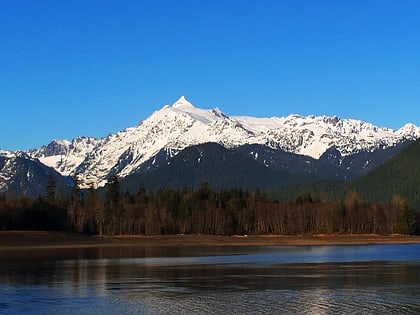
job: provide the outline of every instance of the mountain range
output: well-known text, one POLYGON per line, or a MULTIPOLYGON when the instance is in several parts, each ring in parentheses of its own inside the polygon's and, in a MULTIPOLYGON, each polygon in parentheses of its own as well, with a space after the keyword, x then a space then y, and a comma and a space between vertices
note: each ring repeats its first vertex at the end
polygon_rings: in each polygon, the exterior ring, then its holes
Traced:
POLYGON ((104 186, 111 175, 116 175, 129 186, 143 182, 157 188, 167 185, 182 186, 194 186, 211 176, 219 178, 215 186, 269 187, 324 179, 347 180, 356 178, 366 174, 394 156, 401 150, 420 137, 420 128, 410 123, 397 130, 379 127, 359 120, 322 116, 302 116, 294 114, 284 117, 261 118, 244 116, 228 116, 218 108, 204 109, 195 107, 184 96, 172 105, 166 105, 135 126, 99 139, 88 137, 78 137, 72 140, 55 140, 41 148, 24 151, 14 151, 0 150, 0 191, 12 191, 20 195, 34 195, 44 192, 41 188, 48 174, 53 174, 64 186, 69 183, 68 177, 77 174, 82 188, 104 186))

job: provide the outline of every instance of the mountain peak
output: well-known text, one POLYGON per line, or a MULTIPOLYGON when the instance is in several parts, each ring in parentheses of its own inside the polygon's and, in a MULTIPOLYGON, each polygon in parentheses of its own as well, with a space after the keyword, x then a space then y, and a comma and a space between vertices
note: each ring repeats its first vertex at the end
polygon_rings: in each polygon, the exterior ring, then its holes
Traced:
POLYGON ((420 127, 418 127, 412 123, 408 123, 406 124, 398 130, 397 129, 397 133, 402 134, 407 136, 416 138, 420 137, 420 127))
POLYGON ((178 108, 185 107, 194 108, 194 106, 184 97, 186 96, 182 96, 171 106, 174 108, 178 108))
MULTIPOLYGON (((285 151, 289 153, 303 155, 318 159, 329 149, 333 147, 344 157, 360 152, 372 152, 377 149, 392 147, 403 141, 420 138, 420 128, 410 124, 397 131, 377 127, 363 122, 335 117, 290 115, 286 117, 261 118, 245 116, 226 116, 219 108, 205 109, 195 107, 182 95, 173 105, 166 105, 160 110, 156 111, 136 127, 129 128, 101 139, 87 138, 75 138, 71 143, 56 141, 37 150, 27 151, 31 157, 67 176, 76 172, 80 175, 81 187, 86 188, 93 184, 97 186, 104 186, 109 174, 117 174, 120 178, 148 168, 155 163, 151 159, 157 157, 161 150, 166 150, 171 157, 185 148, 194 145, 210 142, 219 143, 228 148, 251 144, 263 145, 272 149, 285 151)), ((0 157, 9 154, 0 150, 0 157)), ((0 158, 0 171, 3 163, 0 158)))

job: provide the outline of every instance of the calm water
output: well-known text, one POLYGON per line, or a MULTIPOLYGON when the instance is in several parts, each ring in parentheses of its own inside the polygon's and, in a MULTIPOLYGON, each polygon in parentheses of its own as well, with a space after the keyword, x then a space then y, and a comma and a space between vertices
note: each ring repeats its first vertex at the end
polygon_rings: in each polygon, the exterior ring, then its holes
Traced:
POLYGON ((11 314, 178 314, 289 314, 420 314, 420 245, 407 245, 268 247, 150 248, 98 248, 78 250, 48 250, 0 252, 0 313, 11 314))

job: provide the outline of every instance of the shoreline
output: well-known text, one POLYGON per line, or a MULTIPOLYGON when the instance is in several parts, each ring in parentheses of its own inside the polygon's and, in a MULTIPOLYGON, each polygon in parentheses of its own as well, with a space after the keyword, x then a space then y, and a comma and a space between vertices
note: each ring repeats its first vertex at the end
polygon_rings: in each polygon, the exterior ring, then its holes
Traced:
POLYGON ((107 247, 123 247, 127 246, 148 247, 207 247, 230 246, 315 246, 338 245, 358 245, 381 244, 409 244, 420 243, 420 236, 393 235, 351 234, 315 235, 260 235, 240 236, 188 235, 156 235, 152 236, 136 235, 106 236, 92 236, 81 234, 60 232, 42 231, 0 231, 0 250, 72 248, 107 247))

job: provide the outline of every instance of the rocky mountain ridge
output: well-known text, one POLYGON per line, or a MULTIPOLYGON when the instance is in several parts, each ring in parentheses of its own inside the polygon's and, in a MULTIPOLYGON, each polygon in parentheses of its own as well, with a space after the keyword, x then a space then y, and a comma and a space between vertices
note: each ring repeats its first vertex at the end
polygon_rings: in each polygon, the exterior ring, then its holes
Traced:
MULTIPOLYGON (((420 138, 420 128, 409 123, 397 130, 378 127, 366 122, 352 119, 342 119, 338 117, 289 115, 285 117, 259 118, 244 116, 227 116, 219 108, 205 109, 195 107, 183 96, 172 105, 165 105, 138 125, 100 139, 85 137, 77 137, 71 141, 65 140, 53 141, 42 148, 23 152, 0 151, 0 156, 7 158, 23 154, 55 170, 65 177, 77 173, 82 187, 102 187, 110 175, 116 175, 122 178, 140 171, 145 171, 159 161, 166 162, 185 148, 195 145, 212 142, 220 144, 227 148, 236 148, 247 145, 261 145, 274 151, 279 150, 317 160, 327 153, 336 165, 340 165, 346 157, 350 157, 356 154, 373 152, 398 146, 402 143, 420 138), (161 155, 166 152, 166 158, 156 159, 161 155)), ((258 151, 249 152, 255 160, 259 160, 258 151)), ((262 162, 268 166, 267 157, 262 162)), ((365 163, 369 163, 368 156, 365 163)))

